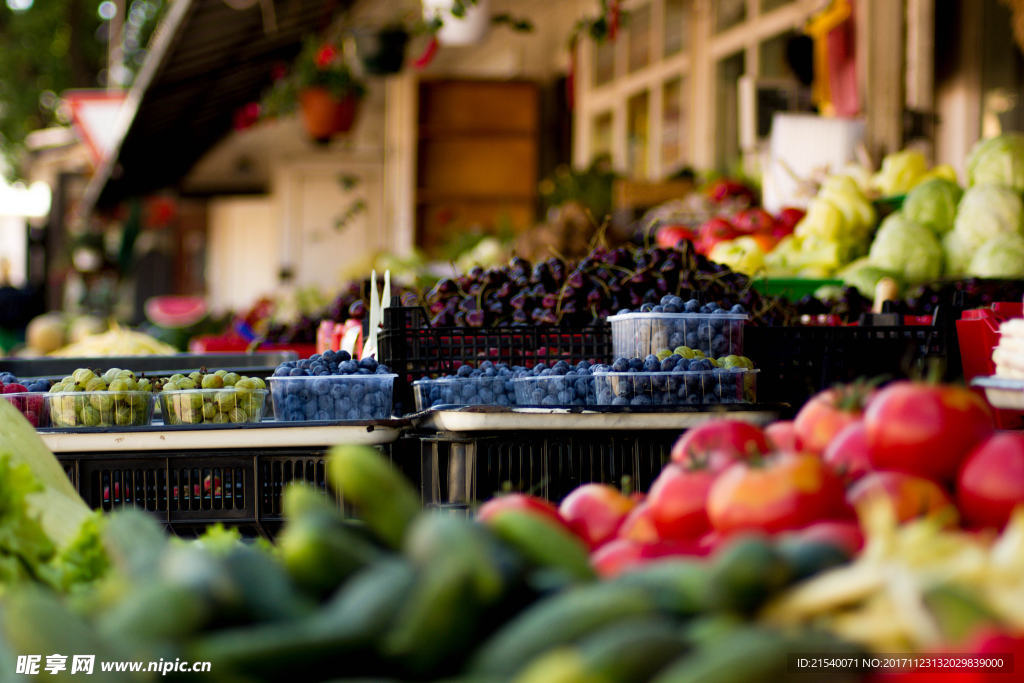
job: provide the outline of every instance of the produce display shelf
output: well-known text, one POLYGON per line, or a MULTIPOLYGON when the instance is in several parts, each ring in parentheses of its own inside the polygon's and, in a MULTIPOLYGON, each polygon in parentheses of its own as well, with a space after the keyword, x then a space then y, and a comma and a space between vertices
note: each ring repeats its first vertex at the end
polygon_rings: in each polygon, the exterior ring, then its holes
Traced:
POLYGON ((739 404, 712 410, 704 408, 667 406, 663 409, 648 409, 642 412, 616 407, 556 408, 517 408, 505 409, 488 407, 436 408, 410 417, 418 428, 446 432, 502 431, 585 431, 604 430, 619 431, 628 430, 647 431, 688 429, 712 419, 726 416, 760 425, 766 424, 778 418, 785 406, 739 404))
POLYGON ((249 425, 209 425, 200 427, 155 425, 135 428, 106 428, 63 430, 40 430, 39 434, 49 449, 57 455, 65 453, 113 453, 139 451, 172 451, 209 450, 238 451, 248 449, 303 448, 324 448, 340 443, 374 445, 389 443, 398 438, 401 428, 409 423, 402 420, 391 420, 338 424, 308 423, 282 423, 266 422, 249 425))

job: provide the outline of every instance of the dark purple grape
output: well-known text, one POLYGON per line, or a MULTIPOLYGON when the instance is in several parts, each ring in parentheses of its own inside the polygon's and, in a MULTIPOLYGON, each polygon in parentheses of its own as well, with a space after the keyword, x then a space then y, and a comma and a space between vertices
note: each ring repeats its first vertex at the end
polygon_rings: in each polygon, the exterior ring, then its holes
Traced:
POLYGON ((365 318, 367 314, 367 309, 365 304, 360 300, 354 302, 349 306, 348 313, 348 317, 357 320, 361 320, 365 318))

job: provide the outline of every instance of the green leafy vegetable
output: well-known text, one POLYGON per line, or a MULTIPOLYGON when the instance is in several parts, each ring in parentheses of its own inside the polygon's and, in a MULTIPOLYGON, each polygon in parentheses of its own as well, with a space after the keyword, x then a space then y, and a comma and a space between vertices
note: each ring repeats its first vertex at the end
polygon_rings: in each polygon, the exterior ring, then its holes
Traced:
POLYGON ((980 247, 971 258, 967 271, 969 275, 988 278, 1018 278, 1024 276, 1024 236, 1014 234, 993 238, 980 247))
POLYGON ((939 241, 930 230, 920 225, 909 221, 899 214, 893 214, 884 220, 870 248, 869 258, 872 265, 891 271, 907 283, 916 283, 934 280, 943 272, 943 252, 939 241))
POLYGON ((957 184, 943 178, 933 178, 914 187, 908 194, 902 206, 903 215, 911 221, 927 227, 937 234, 942 235, 952 229, 957 210, 957 206, 963 193, 957 184))
POLYGON ((998 184, 1006 186, 1018 192, 1024 191, 1024 134, 1013 132, 979 141, 972 149, 967 158, 967 172, 969 185, 998 184))

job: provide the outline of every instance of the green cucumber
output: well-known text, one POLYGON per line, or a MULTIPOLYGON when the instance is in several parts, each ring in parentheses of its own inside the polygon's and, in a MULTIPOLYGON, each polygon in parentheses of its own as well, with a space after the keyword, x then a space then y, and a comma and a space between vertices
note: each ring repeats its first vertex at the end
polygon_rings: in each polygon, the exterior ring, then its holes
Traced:
POLYGON ((487 525, 498 538, 535 566, 557 569, 576 579, 585 580, 593 579, 595 575, 590 564, 588 550, 582 541, 568 530, 554 522, 530 512, 510 509, 502 511, 488 520, 487 525))
POLYGON ((621 621, 587 637, 578 644, 586 673, 608 683, 636 681, 646 681, 687 651, 687 644, 679 625, 664 617, 621 621))
POLYGON ((194 642, 187 652, 192 659, 216 662, 219 669, 273 680, 276 676, 301 677, 315 671, 336 671, 347 656, 358 652, 360 662, 370 659, 366 654, 385 631, 391 627, 414 582, 415 572, 406 562, 388 559, 371 565, 355 576, 319 612, 298 620, 218 631, 194 642))
POLYGON ((289 519, 277 540, 277 545, 282 562, 290 575, 300 587, 316 596, 328 595, 352 574, 370 563, 380 553, 370 543, 350 531, 342 524, 340 517, 324 511, 313 511, 289 519))
POLYGON ((419 497, 408 480, 377 451, 370 447, 342 445, 331 449, 328 458, 328 477, 333 488, 357 511, 358 515, 376 535, 393 548, 399 548, 412 521, 422 511, 419 497))
POLYGON ((606 583, 579 587, 539 602, 520 613, 483 644, 471 661, 469 672, 484 675, 509 675, 547 650, 576 642, 603 627, 631 617, 650 615, 656 611, 655 603, 646 590, 636 587, 606 583))
POLYGON ((471 644, 483 607, 477 597, 477 580, 471 567, 456 558, 441 558, 422 570, 410 597, 400 612, 393 629, 385 636, 382 647, 385 655, 398 661, 406 671, 418 676, 433 673, 449 664, 471 644))
POLYGON ((702 561, 672 558, 649 563, 630 570, 616 578, 615 582, 622 585, 637 586, 647 590, 663 610, 682 616, 693 616, 713 609, 715 601, 711 589, 710 573, 706 564, 702 561))

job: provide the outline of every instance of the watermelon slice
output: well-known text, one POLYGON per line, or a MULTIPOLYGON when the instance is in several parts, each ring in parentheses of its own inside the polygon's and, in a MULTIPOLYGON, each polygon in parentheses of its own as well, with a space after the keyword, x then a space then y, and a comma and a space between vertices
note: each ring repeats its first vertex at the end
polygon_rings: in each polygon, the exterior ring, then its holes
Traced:
POLYGON ((158 326, 171 329, 178 329, 190 327, 203 319, 208 314, 208 308, 204 298, 195 296, 157 296, 147 300, 145 304, 145 313, 148 320, 158 326))

